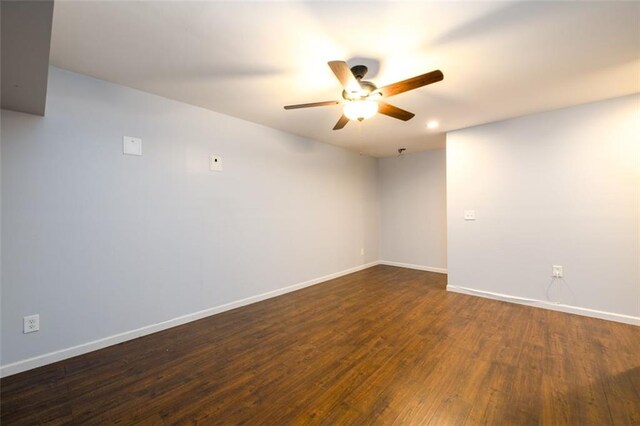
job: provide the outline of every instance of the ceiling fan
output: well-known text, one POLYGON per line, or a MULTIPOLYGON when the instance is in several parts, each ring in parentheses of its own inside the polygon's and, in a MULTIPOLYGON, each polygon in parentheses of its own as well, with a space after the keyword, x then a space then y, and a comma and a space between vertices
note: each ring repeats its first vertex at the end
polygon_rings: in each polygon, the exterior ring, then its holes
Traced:
MULTIPOLYGON (((340 130, 351 120, 357 120, 361 121, 380 113, 406 122, 416 115, 382 101, 382 99, 437 82, 443 80, 443 73, 439 70, 435 70, 428 73, 404 80, 379 88, 371 82, 362 80, 368 69, 365 65, 357 65, 350 68, 345 61, 332 61, 327 63, 344 88, 342 95, 344 102, 343 114, 332 130, 340 130)), ((284 106, 285 110, 341 104, 341 100, 320 102, 284 106)))

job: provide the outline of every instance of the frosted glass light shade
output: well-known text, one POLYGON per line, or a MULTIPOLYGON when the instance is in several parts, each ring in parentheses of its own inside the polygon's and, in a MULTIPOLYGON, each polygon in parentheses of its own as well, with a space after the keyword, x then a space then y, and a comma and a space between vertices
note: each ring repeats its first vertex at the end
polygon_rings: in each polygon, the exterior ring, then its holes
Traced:
POLYGON ((368 100, 360 100, 346 103, 343 111, 345 116, 352 120, 360 120, 369 118, 376 114, 378 110, 378 103, 374 101, 368 100))

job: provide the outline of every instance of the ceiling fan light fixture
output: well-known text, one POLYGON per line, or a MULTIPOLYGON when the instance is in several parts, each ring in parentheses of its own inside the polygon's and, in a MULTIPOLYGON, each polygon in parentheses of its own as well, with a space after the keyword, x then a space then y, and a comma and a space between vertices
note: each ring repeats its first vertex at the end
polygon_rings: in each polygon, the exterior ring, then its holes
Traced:
POLYGON ((343 113, 332 130, 342 130, 351 119, 360 121, 370 118, 378 113, 398 120, 407 121, 413 118, 415 114, 397 107, 386 102, 386 98, 438 82, 444 79, 444 75, 439 69, 378 88, 374 83, 362 79, 367 72, 367 67, 363 65, 358 65, 351 67, 344 61, 328 61, 329 66, 343 88, 342 95, 343 101, 327 101, 283 106, 285 110, 332 105, 343 103, 343 113))
POLYGON ((344 115, 351 120, 362 120, 370 118, 375 115, 378 111, 378 103, 374 101, 370 100, 359 100, 355 101, 347 102, 344 107, 344 115))

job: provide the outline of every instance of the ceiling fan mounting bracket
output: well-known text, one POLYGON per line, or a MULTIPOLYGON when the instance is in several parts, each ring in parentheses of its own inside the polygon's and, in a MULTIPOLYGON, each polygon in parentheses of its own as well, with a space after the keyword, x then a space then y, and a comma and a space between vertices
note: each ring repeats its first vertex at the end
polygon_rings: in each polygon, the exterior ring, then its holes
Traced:
POLYGON ((368 71, 368 68, 364 65, 356 65, 352 67, 351 66, 351 71, 357 80, 361 80, 368 71))

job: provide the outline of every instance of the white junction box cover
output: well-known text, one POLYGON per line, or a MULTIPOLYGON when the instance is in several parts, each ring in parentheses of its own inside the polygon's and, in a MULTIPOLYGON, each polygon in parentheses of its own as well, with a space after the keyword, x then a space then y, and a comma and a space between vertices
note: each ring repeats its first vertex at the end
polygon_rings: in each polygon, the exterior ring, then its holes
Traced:
POLYGON ((135 155, 142 156, 142 139, 134 137, 127 136, 123 136, 123 153, 129 155, 135 155))

